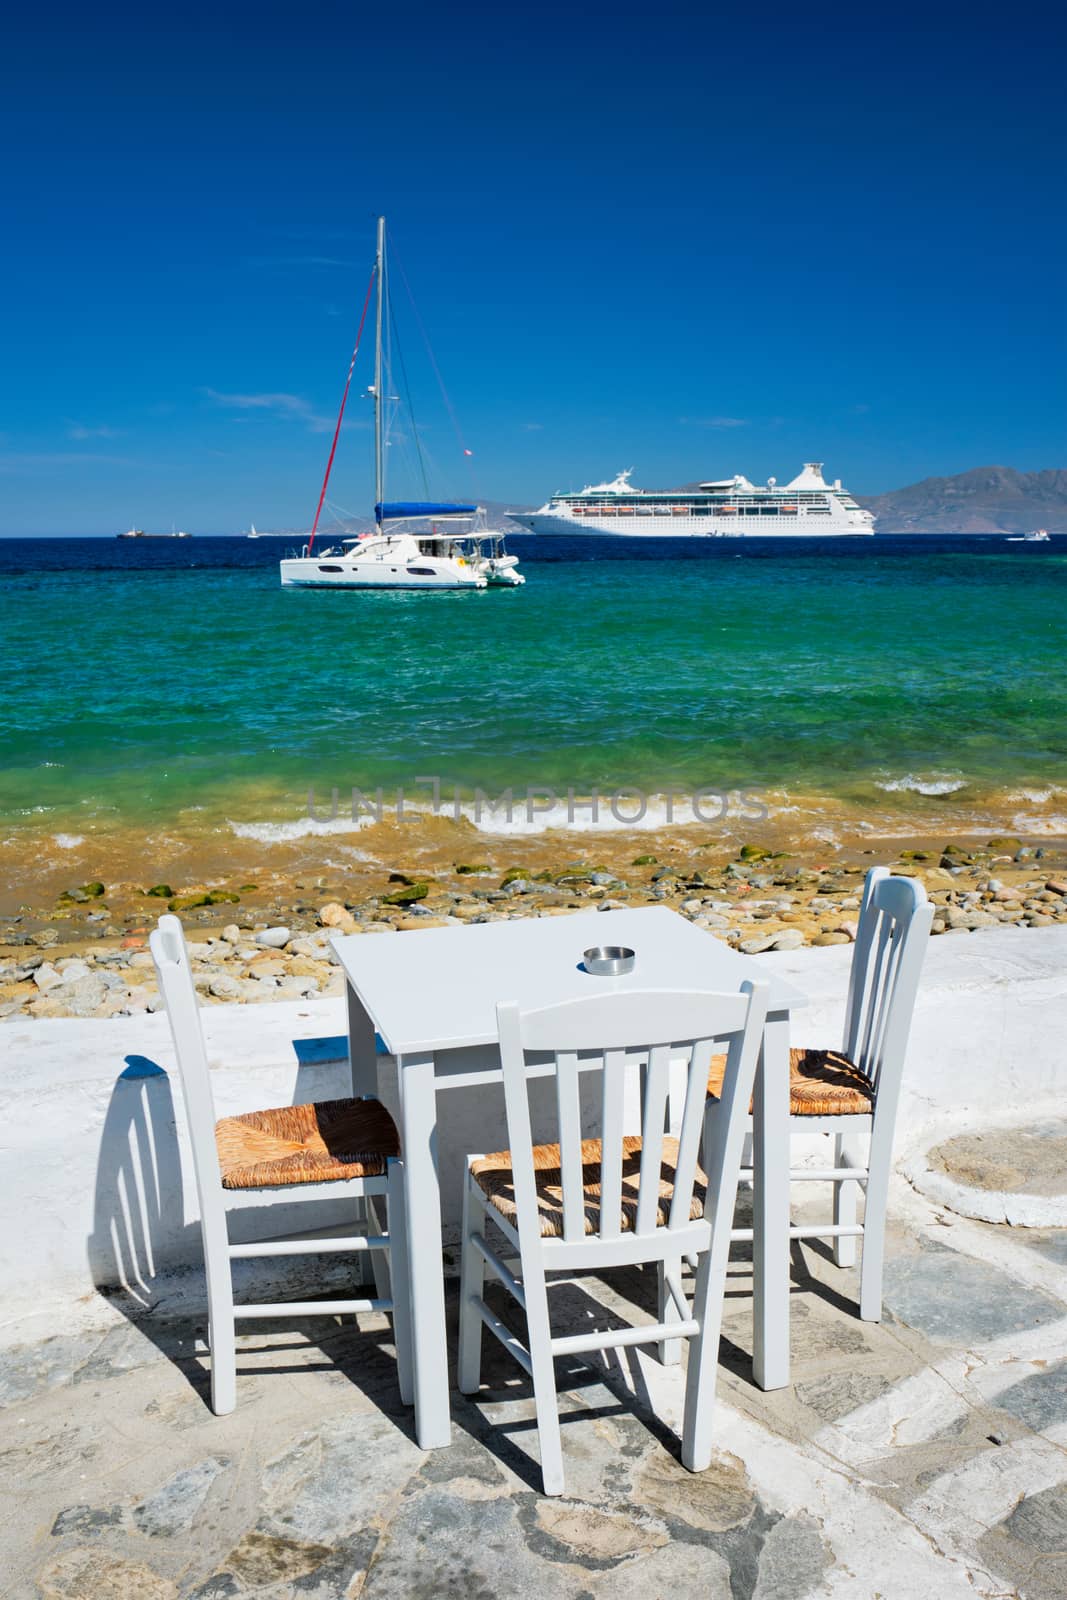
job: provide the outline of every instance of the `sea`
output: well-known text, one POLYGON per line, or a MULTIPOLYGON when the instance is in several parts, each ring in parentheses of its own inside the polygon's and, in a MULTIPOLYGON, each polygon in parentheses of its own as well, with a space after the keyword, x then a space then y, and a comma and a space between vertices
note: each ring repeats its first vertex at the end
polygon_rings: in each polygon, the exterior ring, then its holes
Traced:
POLYGON ((374 805, 406 804, 409 817, 451 806, 485 833, 664 826, 680 816, 678 797, 706 791, 831 844, 837 830, 998 829, 1038 836, 1067 833, 1067 537, 1032 546, 991 538, 925 536, 760 542, 512 537, 527 580, 523 589, 431 594, 282 591, 276 563, 294 542, 270 537, 135 541, 78 537, 0 540, 0 832, 8 857, 61 851, 104 835, 214 836, 270 843, 365 827, 374 805), (515 806, 482 807, 510 790, 515 806))

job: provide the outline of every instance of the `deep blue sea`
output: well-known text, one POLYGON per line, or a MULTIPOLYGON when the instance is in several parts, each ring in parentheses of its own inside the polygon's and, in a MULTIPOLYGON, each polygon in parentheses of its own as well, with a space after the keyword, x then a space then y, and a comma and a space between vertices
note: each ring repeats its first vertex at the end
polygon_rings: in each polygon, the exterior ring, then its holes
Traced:
POLYGON ((99 828, 276 827, 301 814, 309 787, 372 790, 436 773, 465 793, 537 784, 578 791, 630 784, 658 794, 674 786, 760 787, 779 806, 886 815, 921 806, 1049 822, 1067 811, 1067 537, 1031 547, 996 538, 886 537, 863 540, 679 541, 518 536, 509 541, 528 576, 524 589, 442 594, 282 592, 276 562, 296 541, 205 537, 179 541, 57 538, 0 541, 0 814, 5 834, 72 835, 99 828))

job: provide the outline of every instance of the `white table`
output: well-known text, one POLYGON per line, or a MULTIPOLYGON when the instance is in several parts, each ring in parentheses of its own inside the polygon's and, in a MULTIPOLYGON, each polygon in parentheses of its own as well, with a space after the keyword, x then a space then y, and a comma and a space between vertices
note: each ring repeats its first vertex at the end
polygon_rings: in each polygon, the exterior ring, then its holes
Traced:
MULTIPOLYGON (((665 907, 645 907, 420 931, 406 936, 341 936, 333 942, 347 979, 350 1057, 355 1094, 377 1094, 376 1031, 397 1065, 411 1275, 416 1435, 424 1450, 450 1443, 450 1416, 437 1145, 437 1092, 442 1089, 503 1081, 498 1063, 457 1071, 448 1052, 496 1043, 495 1008, 499 1001, 516 1001, 523 1009, 550 1005, 608 989, 736 990, 746 977, 768 976, 766 970, 665 907), (608 943, 633 946, 638 958, 632 974, 612 979, 590 977, 580 967, 584 948, 608 943)), ((787 1385, 789 1374, 789 1017, 806 1000, 802 993, 772 974, 769 1009, 754 1100, 754 1378, 764 1390, 787 1385)))

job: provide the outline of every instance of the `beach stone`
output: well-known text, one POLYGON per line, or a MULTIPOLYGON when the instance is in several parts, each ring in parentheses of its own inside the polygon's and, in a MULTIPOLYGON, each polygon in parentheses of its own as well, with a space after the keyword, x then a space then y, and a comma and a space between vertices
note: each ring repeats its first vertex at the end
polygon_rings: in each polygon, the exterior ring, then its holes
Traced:
POLYGON ((1045 886, 1046 890, 1059 896, 1067 896, 1067 879, 1049 879, 1045 886))
POLYGON ((305 998, 316 994, 319 988, 319 979, 312 977, 285 977, 278 981, 274 997, 280 1000, 305 998))
POLYGON ((743 954, 750 955, 765 953, 774 947, 777 936, 772 934, 741 941, 740 948, 743 954))
POLYGON ((858 923, 852 919, 846 919, 833 931, 845 934, 850 941, 854 942, 858 933, 858 923))
POLYGON ((224 1000, 237 1000, 241 997, 242 988, 240 980, 228 974, 223 974, 211 980, 208 991, 216 998, 224 1000))
POLYGON ((243 999, 255 1003, 270 1001, 277 997, 277 984, 275 979, 271 978, 249 979, 243 980, 241 986, 243 999))
POLYGON ((259 931, 254 934, 254 939, 257 944, 272 949, 282 949, 288 944, 292 936, 290 930, 283 926, 274 926, 259 931))
POLYGON ((64 982, 74 982, 89 975, 91 968, 85 960, 73 958, 67 958, 56 963, 57 970, 61 972, 64 982))
POLYGON ((67 1014, 76 1017, 90 1017, 104 1001, 108 992, 103 978, 97 975, 88 975, 71 983, 63 985, 61 1000, 67 1014))
POLYGON ((221 933, 221 938, 231 945, 236 946, 240 943, 242 937, 241 930, 236 923, 232 923, 225 926, 221 933))
POLYGON ((815 946, 822 947, 851 943, 848 934, 836 931, 817 934, 812 941, 815 946))
POLYGON ((279 977, 285 974, 287 970, 287 965, 283 957, 259 955, 248 965, 245 976, 249 978, 257 979, 279 977))
POLYGON ((32 975, 32 980, 40 992, 45 993, 63 983, 63 979, 59 971, 50 963, 45 961, 36 967, 32 975))
POLYGON ((801 948, 805 942, 803 933, 798 928, 789 928, 776 935, 770 948, 776 951, 787 951, 801 948))
POLYGON ((319 979, 322 975, 322 962, 313 958, 310 954, 295 954, 288 959, 288 972, 291 977, 308 977, 319 979))
POLYGON ((965 910, 955 907, 949 907, 947 914, 948 927, 954 931, 975 931, 985 927, 996 926, 996 919, 990 913, 979 910, 965 910))

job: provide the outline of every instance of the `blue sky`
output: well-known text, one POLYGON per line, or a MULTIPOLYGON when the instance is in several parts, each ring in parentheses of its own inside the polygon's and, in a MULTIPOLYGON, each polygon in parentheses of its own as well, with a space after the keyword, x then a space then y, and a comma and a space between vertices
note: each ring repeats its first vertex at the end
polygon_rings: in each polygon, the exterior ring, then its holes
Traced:
MULTIPOLYGON (((0 533, 110 533, 130 525, 217 533, 310 523, 367 278, 376 212, 383 210, 473 458, 463 459, 403 289, 395 280, 397 320, 437 492, 529 503, 631 465, 646 487, 732 472, 788 477, 809 457, 862 493, 993 462, 1028 470, 1064 464, 1062 21, 1053 5, 697 5, 533 5, 193 4, 180 9, 59 7, 9 23, 0 70, 7 243, 1 253, 0 533)), ((366 344, 330 493, 352 509, 370 504, 366 344)), ((393 493, 420 487, 394 471, 393 493)))

